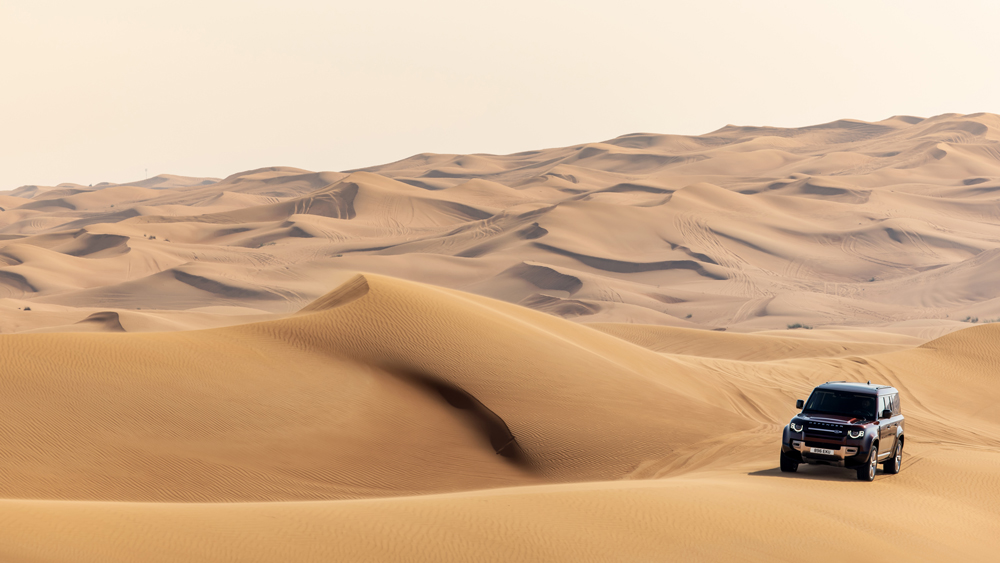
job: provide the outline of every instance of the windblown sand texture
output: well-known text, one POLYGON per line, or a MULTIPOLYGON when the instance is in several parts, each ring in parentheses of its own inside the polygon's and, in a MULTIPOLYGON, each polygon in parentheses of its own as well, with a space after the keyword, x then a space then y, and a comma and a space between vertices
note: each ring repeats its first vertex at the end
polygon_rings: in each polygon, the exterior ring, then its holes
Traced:
POLYGON ((729 128, 701 137, 630 135, 606 143, 507 156, 421 156, 381 168, 347 174, 268 169, 217 181, 162 177, 133 186, 22 188, 0 197, 3 238, 1 327, 0 356, 0 562, 351 561, 838 561, 865 553, 905 561, 992 561, 1000 548, 1000 324, 961 322, 960 315, 987 317, 997 304, 989 268, 998 243, 991 190, 1000 192, 997 115, 895 118, 875 124, 848 121, 798 130, 729 128), (862 484, 847 470, 806 466, 792 476, 777 471, 780 431, 814 384, 844 379, 896 385, 908 420, 902 473, 862 484), (793 320, 818 326, 813 330, 777 330, 793 320))

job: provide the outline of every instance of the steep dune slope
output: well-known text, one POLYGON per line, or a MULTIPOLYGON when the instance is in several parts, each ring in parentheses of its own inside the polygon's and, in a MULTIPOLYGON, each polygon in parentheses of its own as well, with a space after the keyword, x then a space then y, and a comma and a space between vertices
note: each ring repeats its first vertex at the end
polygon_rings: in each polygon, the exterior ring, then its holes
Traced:
POLYGON ((621 478, 647 459, 658 459, 721 428, 733 431, 748 427, 747 422, 712 403, 691 368, 592 330, 513 306, 385 278, 360 276, 320 303, 289 319, 206 331, 151 334, 48 334, 4 336, 1 397, 9 417, 0 459, 6 468, 0 497, 151 501, 279 500, 411 494, 537 482, 621 478), (712 430, 698 422, 707 418, 715 421, 712 430))

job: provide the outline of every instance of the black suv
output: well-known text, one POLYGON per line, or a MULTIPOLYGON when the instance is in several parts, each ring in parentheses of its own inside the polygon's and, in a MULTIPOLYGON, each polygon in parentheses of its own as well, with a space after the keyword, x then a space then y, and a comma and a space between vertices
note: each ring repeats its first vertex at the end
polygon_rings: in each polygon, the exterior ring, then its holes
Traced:
POLYGON ((821 464, 856 469, 858 480, 873 481, 878 463, 882 463, 885 474, 896 474, 900 470, 904 440, 904 418, 901 413, 898 391, 894 387, 869 384, 840 382, 826 382, 816 387, 806 402, 798 400, 795 406, 801 410, 784 429, 780 457, 781 472, 795 472, 800 464, 821 464))

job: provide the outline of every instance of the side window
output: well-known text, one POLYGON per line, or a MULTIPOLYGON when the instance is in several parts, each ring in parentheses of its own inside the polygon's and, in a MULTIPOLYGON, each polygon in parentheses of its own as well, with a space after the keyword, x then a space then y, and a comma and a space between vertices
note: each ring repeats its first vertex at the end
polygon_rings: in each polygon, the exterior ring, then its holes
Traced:
POLYGON ((880 401, 879 416, 881 416, 882 411, 887 410, 892 410, 889 394, 880 396, 880 401))
POLYGON ((901 409, 899 397, 898 393, 891 396, 892 402, 892 411, 894 416, 897 416, 901 414, 901 409))

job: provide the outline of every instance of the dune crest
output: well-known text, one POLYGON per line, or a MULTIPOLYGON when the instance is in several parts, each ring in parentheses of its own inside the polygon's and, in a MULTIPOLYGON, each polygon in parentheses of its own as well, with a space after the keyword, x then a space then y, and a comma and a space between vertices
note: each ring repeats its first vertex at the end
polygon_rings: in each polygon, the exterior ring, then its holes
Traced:
POLYGON ((299 311, 300 314, 317 312, 335 308, 349 303, 364 296, 368 293, 370 289, 367 278, 363 275, 359 274, 354 277, 336 289, 314 301, 299 311))
POLYGON ((75 324, 80 325, 85 325, 90 326, 102 331, 109 332, 126 332, 120 321, 119 313, 113 312, 100 312, 93 314, 75 324))

